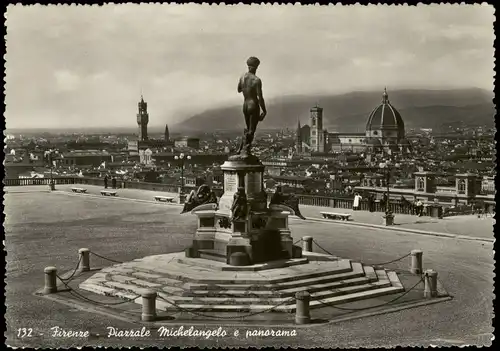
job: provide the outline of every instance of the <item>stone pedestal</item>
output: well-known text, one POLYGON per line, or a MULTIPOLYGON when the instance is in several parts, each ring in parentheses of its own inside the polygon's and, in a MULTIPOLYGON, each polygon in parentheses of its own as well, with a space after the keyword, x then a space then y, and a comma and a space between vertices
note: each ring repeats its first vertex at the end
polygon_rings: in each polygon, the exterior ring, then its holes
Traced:
POLYGON ((394 225, 394 215, 391 213, 386 213, 383 217, 384 221, 383 221, 385 226, 390 226, 394 225))
POLYGON ((443 217, 443 213, 442 206, 432 204, 434 205, 429 206, 430 208, 430 213, 431 217, 442 219, 443 217))
POLYGON ((198 216, 198 226, 192 247, 185 252, 190 257, 199 257, 221 261, 231 264, 235 262, 239 265, 247 263, 251 264, 286 258, 302 257, 301 247, 294 247, 290 231, 288 227, 288 217, 294 211, 285 206, 267 208, 267 195, 263 190, 263 177, 264 167, 257 157, 252 155, 237 155, 231 157, 221 167, 224 174, 224 192, 219 201, 218 208, 207 208, 205 204, 191 211, 198 216), (232 221, 231 209, 238 187, 244 187, 247 199, 248 211, 246 218, 232 221), (238 260, 233 259, 238 256, 238 260))
POLYGON ((230 212, 234 195, 237 191, 238 187, 244 187, 248 201, 250 211, 257 211, 266 209, 267 198, 262 196, 264 167, 258 158, 252 155, 246 156, 235 155, 229 158, 221 167, 224 174, 224 193, 219 202, 219 210, 223 212, 230 212))

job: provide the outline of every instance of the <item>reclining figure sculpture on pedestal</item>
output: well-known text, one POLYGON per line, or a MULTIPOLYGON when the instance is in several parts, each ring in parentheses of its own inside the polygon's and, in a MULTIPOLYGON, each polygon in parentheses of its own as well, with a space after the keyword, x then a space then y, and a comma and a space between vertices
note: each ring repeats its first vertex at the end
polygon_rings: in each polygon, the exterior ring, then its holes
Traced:
POLYGON ((270 201, 270 205, 284 205, 290 208, 294 211, 295 215, 302 219, 306 219, 301 213, 299 207, 299 199, 293 194, 284 194, 280 185, 278 185, 275 192, 272 196, 270 201))
POLYGON ((246 126, 240 146, 237 152, 238 155, 242 153, 249 155, 251 154, 251 148, 257 126, 259 122, 263 121, 267 113, 262 90, 262 82, 260 78, 256 76, 257 69, 260 64, 260 60, 255 57, 250 57, 247 61, 248 71, 240 79, 238 85, 238 93, 243 93, 244 98, 243 111, 246 126))
POLYGON ((196 192, 192 190, 188 197, 187 201, 185 203, 181 214, 192 211, 192 210, 201 205, 208 204, 213 204, 217 205, 218 202, 215 193, 211 190, 209 186, 204 184, 198 188, 196 192))

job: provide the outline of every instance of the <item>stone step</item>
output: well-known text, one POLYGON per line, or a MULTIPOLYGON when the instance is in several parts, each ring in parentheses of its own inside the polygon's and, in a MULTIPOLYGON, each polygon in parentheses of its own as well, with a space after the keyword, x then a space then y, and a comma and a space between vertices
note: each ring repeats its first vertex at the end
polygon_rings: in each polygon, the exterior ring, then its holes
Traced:
MULTIPOLYGON (((390 294, 398 293, 404 291, 404 287, 398 287, 390 286, 388 287, 384 287, 379 289, 375 289, 346 295, 327 298, 319 300, 313 300, 310 304, 310 308, 318 308, 325 307, 325 305, 334 305, 352 302, 373 298, 390 294)), ((373 305, 378 305, 377 303, 373 305)))
MULTIPOLYGON (((275 311, 278 312, 291 312, 295 311, 295 304, 291 305, 284 304, 275 308, 269 305, 215 305, 193 304, 179 304, 173 305, 165 301, 158 299, 156 305, 157 309, 169 312, 179 311, 184 312, 190 312, 195 315, 198 314, 203 317, 210 317, 212 316, 216 318, 222 316, 215 314, 223 312, 242 313, 241 318, 245 318, 245 314, 259 312, 263 313, 275 311)), ((239 320, 234 318, 236 316, 230 316, 226 321, 232 321, 239 320)), ((224 321, 224 318, 219 320, 224 321)))
POLYGON ((313 274, 297 277, 299 279, 293 280, 289 280, 282 282, 276 283, 280 290, 285 289, 301 287, 306 286, 313 284, 321 284, 344 280, 346 279, 360 277, 364 276, 364 271, 362 265, 358 263, 352 263, 352 267, 350 271, 345 272, 341 273, 331 272, 331 274, 327 275, 316 276, 313 274))
POLYGON ((185 264, 191 267, 209 267, 215 270, 220 271, 228 271, 249 272, 258 271, 281 268, 294 266, 299 265, 307 264, 309 262, 307 258, 300 258, 281 260, 277 260, 250 266, 230 266, 226 264, 226 261, 222 262, 216 261, 207 261, 206 259, 196 258, 177 258, 176 260, 178 263, 185 264))
POLYGON ((198 250, 199 254, 199 258, 221 262, 227 262, 226 254, 221 251, 208 249, 201 249, 203 250, 198 250))
POLYGON ((379 281, 389 281, 389 278, 385 269, 375 269, 375 273, 379 281))
MULTIPOLYGON (((259 303, 249 304, 207 304, 198 302, 194 303, 182 303, 174 301, 169 297, 166 299, 174 304, 172 304, 160 298, 157 301, 157 308, 163 310, 171 312, 180 310, 189 312, 198 313, 213 312, 211 313, 224 312, 240 312, 244 313, 276 311, 277 312, 295 312, 296 307, 295 303, 295 299, 291 298, 282 300, 279 306, 259 303)), ((322 298, 321 302, 318 300, 312 300, 310 304, 310 308, 320 308, 326 305, 335 305, 358 301, 401 292, 405 290, 402 288, 394 287, 385 287, 344 295, 326 298, 322 298)))
MULTIPOLYGON (((184 297, 190 299, 204 297, 213 297, 230 299, 237 298, 278 298, 293 297, 296 292, 306 290, 313 294, 324 296, 322 292, 332 295, 327 291, 355 291, 362 290, 371 280, 366 277, 353 277, 345 279, 349 275, 357 275, 360 270, 360 265, 353 263, 354 272, 339 275, 329 278, 334 280, 321 285, 316 278, 312 281, 316 283, 303 285, 301 280, 298 285, 290 288, 282 288, 290 284, 287 283, 261 286, 246 285, 246 290, 238 289, 234 289, 235 285, 204 286, 207 289, 200 289, 200 286, 190 284, 186 284, 179 286, 164 286, 137 279, 126 277, 119 275, 107 275, 111 279, 106 281, 98 280, 94 280, 92 284, 81 285, 83 289, 106 295, 112 295, 119 291, 136 293, 143 288, 151 288, 162 291, 171 296, 184 297), (341 277, 345 277, 341 281, 337 280, 341 277), (259 291, 254 289, 259 287, 259 291)), ((385 270, 377 270, 376 273, 381 279, 371 286, 392 286, 402 287, 396 273, 390 272, 391 280, 385 270)))
MULTIPOLYGON (((294 282, 288 282, 276 284, 254 285, 236 285, 232 284, 222 285, 212 285, 186 284, 164 285, 126 276, 107 274, 108 280, 103 281, 102 279, 93 280, 94 285, 103 287, 103 290, 109 289, 108 292, 112 292, 115 289, 121 291, 135 292, 142 288, 153 288, 156 290, 160 289, 166 293, 172 295, 189 297, 193 298, 200 297, 228 297, 226 298, 251 296, 258 297, 274 297, 278 296, 282 297, 293 296, 297 291, 307 290, 312 293, 324 290, 337 289, 358 285, 362 285, 371 282, 368 278, 362 276, 362 268, 360 264, 353 263, 353 272, 337 274, 329 277, 311 278, 294 282)), ((386 273, 382 269, 379 273, 384 282, 389 282, 386 273)))
MULTIPOLYGON (((272 297, 252 296, 234 296, 230 297, 224 296, 199 296, 195 297, 191 296, 179 296, 167 294, 160 292, 160 296, 164 297, 178 304, 198 304, 211 305, 216 304, 239 305, 250 305, 254 304, 267 305, 277 305, 287 301, 295 295, 287 296, 276 296, 272 297)), ((338 296, 346 295, 359 292, 387 287, 391 286, 390 282, 385 282, 381 283, 377 282, 353 286, 344 287, 316 292, 311 294, 311 301, 319 299, 323 299, 338 296)), ((306 288, 302 290, 307 290, 307 286, 306 288)))
MULTIPOLYGON (((322 265, 310 264, 309 268, 304 265, 295 266, 264 271, 258 275, 248 275, 252 272, 219 272, 217 279, 209 279, 205 278, 210 275, 204 273, 203 267, 191 267, 173 262, 169 263, 168 269, 163 269, 159 267, 152 267, 146 263, 137 263, 134 268, 138 271, 153 274, 161 275, 170 279, 186 282, 197 283, 201 285, 209 284, 228 283, 232 285, 246 285, 250 284, 257 285, 263 285, 271 283, 280 283, 315 277, 328 276, 334 274, 350 272, 352 269, 350 260, 338 260, 340 261, 326 262, 322 265), (185 272, 187 267, 195 271, 190 273, 189 278, 185 272), (290 270, 295 270, 292 275, 290 270)), ((209 273, 214 273, 212 271, 205 269, 209 273)))
POLYGON ((247 280, 236 280, 229 284, 225 282, 221 284, 217 284, 208 285, 204 283, 190 283, 190 290, 242 290, 255 291, 278 290, 289 289, 311 285, 329 283, 337 281, 360 277, 364 276, 364 271, 362 265, 354 262, 351 268, 342 268, 330 271, 324 271, 307 274, 296 275, 291 277, 287 277, 282 279, 264 280, 252 280, 249 285, 247 280))
POLYGON ((295 293, 300 291, 307 290, 311 293, 323 290, 336 289, 349 286, 366 284, 371 281, 365 277, 358 277, 356 278, 346 279, 341 281, 337 281, 323 284, 314 284, 303 287, 298 287, 280 290, 238 290, 234 289, 226 290, 194 290, 186 291, 182 296, 220 296, 235 297, 253 295, 251 296, 268 297, 274 297, 278 296, 283 297, 290 297, 295 296, 295 293))
POLYGON ((212 285, 192 283, 187 283, 167 278, 156 279, 152 282, 142 279, 138 279, 134 276, 128 276, 108 274, 106 281, 98 280, 93 281, 99 285, 114 289, 119 289, 127 291, 133 291, 138 288, 160 288, 167 293, 179 296, 219 296, 220 294, 238 296, 252 295, 263 296, 292 296, 295 292, 303 290, 306 288, 312 292, 319 291, 323 289, 330 289, 370 282, 362 274, 363 270, 360 264, 353 264, 353 272, 342 273, 316 278, 310 278, 275 284, 216 284, 212 285), (254 294, 259 291, 261 295, 254 294))
POLYGON ((366 277, 371 281, 376 281, 378 280, 378 276, 376 274, 375 269, 371 266, 367 266, 363 265, 363 267, 366 277))
POLYGON ((94 283, 85 281, 79 285, 79 288, 83 290, 95 293, 101 295, 109 296, 113 296, 116 291, 115 289, 110 287, 104 286, 101 284, 94 283))
POLYGON ((388 278, 391 283, 392 286, 400 288, 404 288, 398 277, 397 272, 392 271, 388 271, 387 274, 388 278))

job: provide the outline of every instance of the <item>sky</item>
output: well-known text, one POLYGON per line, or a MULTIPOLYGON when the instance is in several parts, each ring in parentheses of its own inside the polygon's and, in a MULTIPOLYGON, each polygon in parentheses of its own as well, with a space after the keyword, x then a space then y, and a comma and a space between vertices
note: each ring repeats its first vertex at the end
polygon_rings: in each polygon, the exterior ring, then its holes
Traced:
POLYGON ((459 5, 379 6, 220 5, 122 4, 124 5, 80 6, 71 5, 31 6, 9 5, 6 14, 6 128, 136 127, 137 104, 142 93, 148 104, 150 126, 173 124, 200 112, 219 106, 242 104, 242 97, 236 91, 239 76, 246 71, 246 61, 249 56, 257 56, 261 62, 257 75, 262 78, 264 95, 268 100, 283 95, 336 94, 359 90, 375 90, 405 88, 426 88, 430 89, 472 87, 493 90, 494 62, 494 8, 489 5, 459 5))

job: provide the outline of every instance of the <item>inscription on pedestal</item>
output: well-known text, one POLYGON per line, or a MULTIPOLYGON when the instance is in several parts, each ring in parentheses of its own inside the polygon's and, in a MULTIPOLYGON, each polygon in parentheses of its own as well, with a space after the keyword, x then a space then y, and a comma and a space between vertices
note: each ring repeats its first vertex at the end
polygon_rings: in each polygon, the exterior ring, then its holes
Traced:
POLYGON ((227 173, 225 173, 224 176, 224 191, 230 193, 235 193, 237 190, 238 185, 237 182, 237 174, 227 173))
POLYGON ((248 195, 251 195, 260 193, 262 185, 261 184, 261 174, 252 172, 253 173, 248 173, 245 180, 246 182, 245 187, 246 185, 246 190, 248 195))

